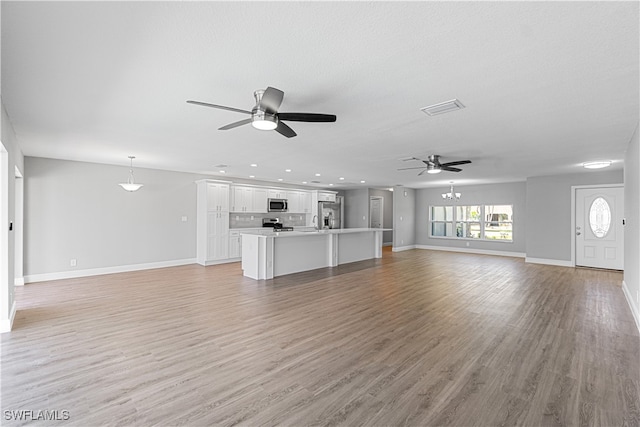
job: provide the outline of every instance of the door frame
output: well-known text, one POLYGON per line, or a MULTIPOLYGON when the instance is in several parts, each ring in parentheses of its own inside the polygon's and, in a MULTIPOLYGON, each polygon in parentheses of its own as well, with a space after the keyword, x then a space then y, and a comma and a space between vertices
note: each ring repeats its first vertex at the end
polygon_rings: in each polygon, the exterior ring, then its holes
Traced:
POLYGON ((616 183, 614 184, 586 185, 581 185, 571 186, 571 263, 570 267, 576 267, 576 237, 575 233, 576 221, 576 196, 577 190, 582 189, 610 188, 620 188, 624 189, 624 183, 616 183))

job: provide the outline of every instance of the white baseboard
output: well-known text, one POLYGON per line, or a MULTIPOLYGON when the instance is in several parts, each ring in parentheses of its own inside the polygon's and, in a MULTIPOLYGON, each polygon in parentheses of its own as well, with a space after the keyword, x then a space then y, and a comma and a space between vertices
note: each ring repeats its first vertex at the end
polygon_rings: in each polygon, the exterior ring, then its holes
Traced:
POLYGON ((241 258, 231 258, 227 259, 209 261, 205 261, 204 265, 203 263, 197 263, 200 265, 208 266, 224 264, 229 263, 237 262, 241 261, 241 258))
POLYGON ((623 279, 622 285, 622 289, 624 294, 632 313, 637 327, 640 333, 640 311, 638 306, 635 302, 627 285, 623 279))
POLYGON ((570 267, 575 267, 571 261, 560 260, 550 259, 545 259, 529 257, 526 257, 525 260, 526 263, 540 264, 557 266, 570 267))
POLYGON ((16 302, 14 299, 8 319, 2 319, 0 322, 0 333, 10 332, 11 331, 16 312, 16 302))
POLYGON ((384 242, 382 246, 385 247, 391 246, 394 244, 391 242, 386 242, 385 244, 384 242))
POLYGON ((27 275, 24 276, 24 282, 29 283, 45 281, 65 279, 91 276, 126 272, 162 268, 192 264, 197 263, 195 258, 193 259, 187 259, 167 261, 128 265, 90 269, 66 271, 61 272, 27 275))
POLYGON ((518 252, 500 251, 468 248, 448 247, 442 246, 420 245, 416 245, 416 248, 421 249, 455 252, 477 254, 487 255, 504 256, 510 257, 525 258, 525 254, 518 252))
POLYGON ((14 286, 24 286, 25 282, 24 277, 16 277, 14 280, 14 286))
POLYGON ((417 249, 415 245, 408 245, 410 246, 394 247, 393 246, 392 252, 397 252, 409 250, 413 249, 417 249))

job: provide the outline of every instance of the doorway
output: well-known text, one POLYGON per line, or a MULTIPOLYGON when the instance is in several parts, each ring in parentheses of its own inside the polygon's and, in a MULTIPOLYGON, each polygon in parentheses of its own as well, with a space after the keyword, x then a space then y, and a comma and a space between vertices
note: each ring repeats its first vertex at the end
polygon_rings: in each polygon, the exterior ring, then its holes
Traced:
POLYGON ((379 196, 370 196, 370 228, 383 228, 383 207, 384 199, 379 196))
POLYGON ((575 187, 575 265, 579 266, 618 270, 624 270, 624 234, 623 225, 624 203, 624 191, 622 185, 616 186, 590 187, 575 187))

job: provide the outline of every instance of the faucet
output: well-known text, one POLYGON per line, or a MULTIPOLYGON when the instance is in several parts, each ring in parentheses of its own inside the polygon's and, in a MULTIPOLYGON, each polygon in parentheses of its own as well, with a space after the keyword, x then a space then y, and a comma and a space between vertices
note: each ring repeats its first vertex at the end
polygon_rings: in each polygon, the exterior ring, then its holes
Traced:
POLYGON ((318 215, 314 215, 312 221, 314 224, 314 228, 315 226, 316 231, 319 231, 320 227, 319 229, 318 215))

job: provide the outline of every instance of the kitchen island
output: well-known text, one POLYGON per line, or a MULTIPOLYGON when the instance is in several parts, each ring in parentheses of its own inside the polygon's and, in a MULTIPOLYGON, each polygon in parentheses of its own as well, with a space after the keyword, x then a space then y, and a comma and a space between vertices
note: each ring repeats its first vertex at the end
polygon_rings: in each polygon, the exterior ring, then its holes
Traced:
POLYGON ((334 267, 342 264, 382 257, 383 232, 389 229, 369 228, 349 228, 345 229, 331 229, 307 231, 259 232, 242 232, 242 267, 244 276, 257 280, 270 279, 278 276, 327 267, 334 267))

